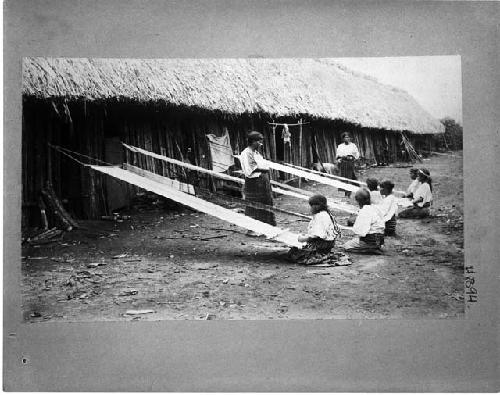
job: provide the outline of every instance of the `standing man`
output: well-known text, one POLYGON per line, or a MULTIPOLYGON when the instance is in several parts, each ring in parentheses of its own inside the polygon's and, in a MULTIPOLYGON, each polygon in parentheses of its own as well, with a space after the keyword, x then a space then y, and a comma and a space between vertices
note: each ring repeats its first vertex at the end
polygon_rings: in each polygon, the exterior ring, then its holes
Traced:
MULTIPOLYGON (((248 142, 248 146, 244 149, 240 155, 240 163, 245 176, 244 192, 245 200, 251 203, 263 204, 269 206, 273 206, 272 192, 269 175, 269 168, 265 162, 263 156, 258 152, 259 148, 263 146, 263 134, 253 131, 247 135, 248 142)), ((260 221, 276 226, 276 222, 274 212, 266 209, 247 206, 244 214, 260 221)))
MULTIPOLYGON (((342 134, 343 143, 337 147, 337 154, 336 156, 339 167, 340 172, 340 176, 348 179, 357 180, 354 168, 355 160, 359 159, 360 155, 357 146, 351 142, 352 139, 349 133, 346 132, 342 134)), ((350 197, 352 192, 344 190, 346 197, 350 197)))

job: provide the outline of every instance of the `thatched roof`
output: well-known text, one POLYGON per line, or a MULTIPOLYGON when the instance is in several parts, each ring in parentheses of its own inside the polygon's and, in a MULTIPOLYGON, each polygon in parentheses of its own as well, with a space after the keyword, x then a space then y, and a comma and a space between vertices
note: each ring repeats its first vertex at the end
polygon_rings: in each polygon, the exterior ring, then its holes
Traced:
POLYGON ((157 102, 182 106, 191 106, 211 111, 215 110, 230 114, 255 113, 267 113, 274 117, 299 115, 334 120, 338 119, 365 127, 395 130, 404 130, 420 134, 430 134, 444 132, 442 124, 431 116, 406 92, 380 83, 372 78, 352 71, 328 59, 148 59, 87 59, 57 58, 25 58, 23 64, 23 95, 43 98, 58 98, 95 100, 124 99, 142 102, 157 102))

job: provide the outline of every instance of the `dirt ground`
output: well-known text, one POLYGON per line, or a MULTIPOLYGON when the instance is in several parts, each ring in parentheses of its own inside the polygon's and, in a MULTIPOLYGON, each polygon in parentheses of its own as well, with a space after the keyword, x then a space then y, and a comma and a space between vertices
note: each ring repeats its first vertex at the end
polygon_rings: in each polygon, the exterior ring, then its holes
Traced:
MULTIPOLYGON (((429 169, 433 178, 434 196, 433 217, 423 220, 398 220, 396 238, 386 238, 385 254, 379 256, 351 255, 352 266, 309 267, 288 263, 284 258, 288 248, 278 243, 245 235, 245 230, 206 215, 185 209, 169 210, 152 205, 132 208, 120 214, 131 217, 122 221, 81 221, 84 228, 65 233, 61 241, 36 247, 23 244, 22 275, 23 305, 24 320, 29 322, 52 321, 100 321, 190 319, 316 319, 349 318, 459 318, 464 316, 463 283, 463 193, 461 152, 453 156, 432 156, 420 165, 429 169)), ((395 166, 371 168, 359 174, 359 178, 393 179, 397 189, 405 189, 409 183, 408 167, 395 166)), ((289 197, 279 197, 274 201, 277 206, 297 212, 308 214, 308 203, 289 197)), ((278 226, 298 231, 306 229, 307 220, 277 213, 278 226)), ((333 197, 340 197, 339 192, 329 186, 307 183, 305 188, 333 197)), ((337 212, 339 222, 346 224, 346 213, 337 212)), ((345 231, 341 243, 354 236, 345 231)))

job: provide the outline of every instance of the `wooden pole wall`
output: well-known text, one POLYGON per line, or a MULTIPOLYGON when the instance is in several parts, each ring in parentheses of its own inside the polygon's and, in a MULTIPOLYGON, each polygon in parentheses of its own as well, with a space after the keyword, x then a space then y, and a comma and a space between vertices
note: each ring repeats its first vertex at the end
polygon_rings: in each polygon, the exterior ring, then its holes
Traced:
MULTIPOLYGON (((343 131, 350 131, 362 154, 368 161, 380 161, 385 154, 392 161, 401 159, 400 141, 396 133, 352 126, 339 121, 329 122, 323 120, 287 118, 280 122, 296 123, 301 120, 309 123, 290 128, 291 146, 282 143, 281 127, 274 128, 268 124, 269 119, 263 116, 217 114, 122 103, 97 104, 93 103, 67 103, 74 123, 70 124, 61 115, 57 115, 50 102, 38 100, 23 101, 23 176, 23 206, 37 201, 41 189, 46 182, 51 180, 60 199, 68 198, 73 211, 84 217, 97 218, 106 210, 104 181, 101 175, 91 175, 89 171, 54 151, 48 152, 47 140, 62 145, 92 157, 104 159, 104 141, 106 137, 118 136, 121 140, 140 147, 178 159, 185 159, 189 147, 193 153, 190 159, 197 166, 210 167, 209 151, 206 134, 213 133, 220 136, 227 127, 233 151, 240 153, 247 145, 246 136, 249 131, 256 130, 264 134, 265 141, 264 154, 271 160, 282 158, 288 162, 309 168, 315 155, 312 149, 313 137, 318 141, 314 143, 322 162, 335 162, 336 149, 343 131)), ((150 159, 126 151, 125 160, 135 166, 170 177, 177 177, 178 168, 150 159)), ((410 136, 417 148, 432 149, 433 143, 430 138, 410 136)), ((205 184, 206 178, 199 181, 205 184)))

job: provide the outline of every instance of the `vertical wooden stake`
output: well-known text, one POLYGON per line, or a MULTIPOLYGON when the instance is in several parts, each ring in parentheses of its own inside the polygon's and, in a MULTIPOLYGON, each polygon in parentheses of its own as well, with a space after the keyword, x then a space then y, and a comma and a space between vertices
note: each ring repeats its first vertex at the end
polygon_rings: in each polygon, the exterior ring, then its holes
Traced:
MULTIPOLYGON (((303 166, 302 161, 302 123, 302 119, 299 119, 299 166, 303 166)), ((298 185, 300 189, 301 187, 301 179, 299 176, 299 183, 298 185)))
POLYGON ((276 155, 276 127, 274 124, 272 127, 272 138, 271 143, 272 157, 273 161, 275 161, 277 160, 276 155))
MULTIPOLYGON (((285 163, 288 163, 290 160, 289 156, 287 154, 287 144, 283 139, 283 158, 285 163)), ((290 149, 290 144, 292 143, 289 143, 289 147, 290 149)), ((291 157, 291 154, 290 155, 291 157)))
MULTIPOLYGON (((52 188, 52 148, 47 145, 43 148, 45 149, 47 153, 47 185, 50 185, 52 188)), ((52 144, 52 129, 53 123, 49 121, 49 123, 47 133, 47 142, 52 144)))
POLYGON ((325 173, 327 172, 325 168, 324 167, 323 162, 321 159, 318 148, 317 137, 315 132, 314 134, 314 147, 318 162, 319 162, 321 167, 325 173))

